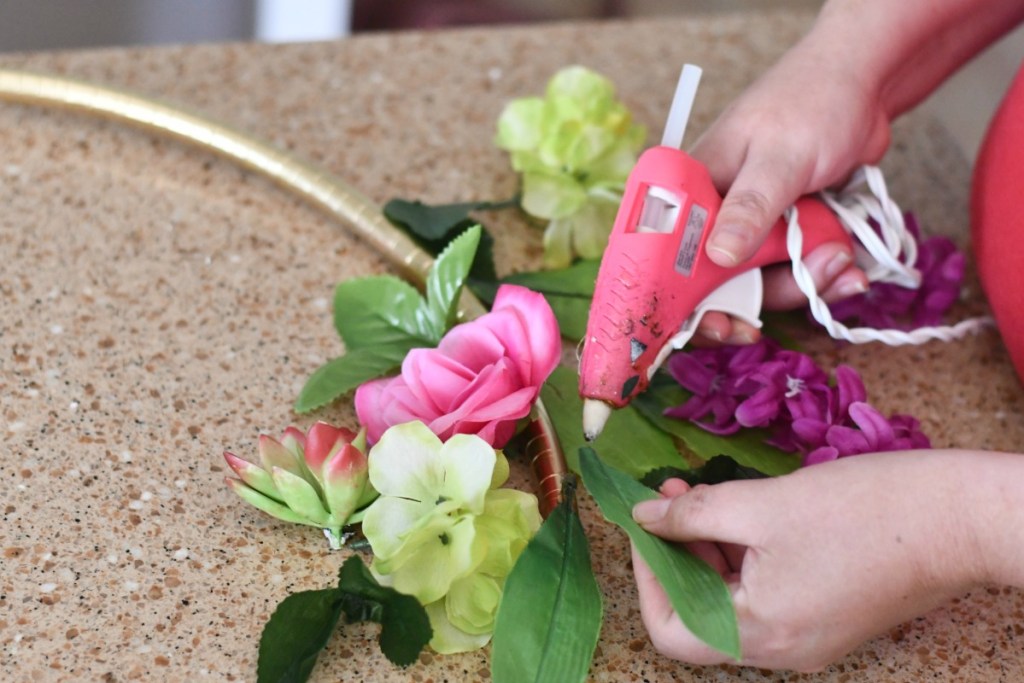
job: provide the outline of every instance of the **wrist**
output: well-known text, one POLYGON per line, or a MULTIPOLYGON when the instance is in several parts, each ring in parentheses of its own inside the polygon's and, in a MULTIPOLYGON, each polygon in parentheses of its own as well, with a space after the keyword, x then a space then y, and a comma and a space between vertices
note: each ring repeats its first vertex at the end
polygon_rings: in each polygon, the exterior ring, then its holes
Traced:
POLYGON ((1024 456, 1015 454, 984 452, 962 452, 966 470, 964 484, 969 508, 964 512, 965 526, 976 547, 979 582, 1024 587, 1024 456))
POLYGON ((877 100, 903 59, 905 50, 914 47, 896 29, 892 4, 888 2, 852 2, 848 0, 828 0, 823 6, 812 28, 803 41, 819 60, 824 60, 825 67, 835 72, 836 76, 854 81, 865 94, 877 100))
POLYGON ((954 71, 985 47, 1024 19, 1024 4, 1017 0, 884 0, 827 0, 807 38, 843 57, 849 66, 861 73, 890 120, 916 105, 954 71))

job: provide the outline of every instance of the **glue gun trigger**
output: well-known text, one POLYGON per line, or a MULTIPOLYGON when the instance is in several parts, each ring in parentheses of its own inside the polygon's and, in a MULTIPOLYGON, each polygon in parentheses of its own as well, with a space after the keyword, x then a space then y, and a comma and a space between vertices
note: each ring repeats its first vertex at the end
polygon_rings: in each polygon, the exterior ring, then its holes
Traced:
POLYGON ((649 380, 672 351, 683 348, 696 333, 700 322, 705 314, 710 311, 718 311, 739 319, 758 329, 762 326, 760 316, 763 300, 763 282, 762 273, 759 268, 753 268, 725 282, 705 298, 696 308, 677 333, 669 339, 648 371, 649 380))

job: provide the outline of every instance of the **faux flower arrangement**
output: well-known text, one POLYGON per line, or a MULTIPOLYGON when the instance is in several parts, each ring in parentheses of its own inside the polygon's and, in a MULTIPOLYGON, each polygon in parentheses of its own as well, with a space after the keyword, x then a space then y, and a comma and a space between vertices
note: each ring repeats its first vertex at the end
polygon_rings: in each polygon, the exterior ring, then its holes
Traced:
MULTIPOLYGON (((683 549, 649 535, 632 522, 629 510, 671 475, 708 483, 728 478, 782 474, 799 467, 868 451, 928 447, 916 419, 899 414, 887 418, 867 403, 866 389, 854 369, 840 366, 830 378, 810 357, 766 339, 754 345, 678 352, 641 397, 615 415, 591 450, 582 440, 575 372, 559 366, 563 338, 574 343, 582 336, 599 258, 625 180, 644 137, 605 79, 579 66, 555 74, 544 97, 513 101, 500 116, 496 141, 522 175, 521 209, 548 222, 545 235, 545 265, 563 268, 496 278, 487 236, 468 213, 495 203, 430 206, 395 199, 384 212, 438 256, 422 294, 397 277, 380 276, 342 282, 335 290, 334 321, 347 351, 315 372, 296 401, 296 412, 308 413, 354 390, 358 430, 317 422, 305 432, 290 426, 279 440, 261 435, 258 465, 226 452, 225 459, 238 478, 227 480, 239 497, 281 520, 322 528, 332 548, 340 548, 360 532, 374 557, 368 568, 353 554, 341 566, 337 587, 294 594, 283 601, 263 631, 258 680, 305 680, 338 620, 380 622, 382 651, 397 665, 411 665, 426 644, 439 653, 462 652, 490 645, 494 681, 584 680, 600 633, 601 601, 582 527, 572 505, 574 479, 568 478, 561 502, 542 523, 537 496, 505 487, 510 468, 503 449, 516 450, 516 437, 534 426, 541 398, 567 460, 608 520, 622 527, 655 572, 684 623, 709 645, 739 657, 739 635, 728 589, 716 573, 683 549), (473 321, 456 324, 459 295, 467 283, 492 309, 473 321)), ((915 293, 876 284, 862 299, 835 306, 837 318, 932 324, 956 298, 964 260, 946 239, 932 238, 918 252, 924 283, 915 293)))

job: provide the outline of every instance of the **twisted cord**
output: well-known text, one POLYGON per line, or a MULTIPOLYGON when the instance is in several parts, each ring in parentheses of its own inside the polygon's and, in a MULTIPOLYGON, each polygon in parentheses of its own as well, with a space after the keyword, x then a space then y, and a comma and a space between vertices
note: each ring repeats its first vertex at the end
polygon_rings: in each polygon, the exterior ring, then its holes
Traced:
MULTIPOLYGON (((912 289, 920 287, 922 274, 913 267, 917 257, 917 242, 907 228, 901 210, 889 196, 882 173, 877 167, 864 166, 854 176, 850 183, 838 192, 822 192, 822 198, 836 214, 844 228, 859 240, 861 245, 858 262, 871 282, 888 282, 912 289), (869 218, 879 226, 877 232, 869 222, 869 218), (866 184, 870 194, 860 191, 866 184)), ((786 210, 787 230, 787 250, 792 262, 792 270, 795 281, 808 300, 812 315, 832 337, 858 344, 875 341, 895 346, 911 344, 915 345, 934 340, 953 341, 994 324, 990 317, 969 318, 951 326, 927 326, 908 331, 894 329, 850 328, 834 319, 826 303, 819 295, 809 270, 802 261, 803 233, 799 223, 798 212, 795 206, 786 210)))

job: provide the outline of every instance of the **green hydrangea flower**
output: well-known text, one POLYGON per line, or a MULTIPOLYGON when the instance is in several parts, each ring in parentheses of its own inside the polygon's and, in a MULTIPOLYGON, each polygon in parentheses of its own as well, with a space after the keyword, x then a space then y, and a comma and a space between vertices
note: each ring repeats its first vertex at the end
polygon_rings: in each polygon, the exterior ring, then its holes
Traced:
POLYGON ((508 479, 508 464, 503 454, 475 435, 455 435, 443 444, 423 423, 414 421, 389 428, 369 454, 369 480, 381 496, 366 510, 362 529, 375 554, 371 569, 381 583, 413 596, 425 606, 434 631, 431 647, 442 653, 463 652, 484 646, 490 639, 506 576, 541 522, 535 495, 499 487, 508 479))
POLYGON ((513 168, 522 174, 522 208, 533 216, 549 220, 545 235, 545 264, 549 267, 567 267, 575 257, 598 258, 603 252, 626 180, 646 136, 645 128, 632 122, 632 116, 623 104, 615 99, 614 87, 606 78, 581 66, 571 66, 560 71, 549 81, 545 97, 522 98, 510 102, 499 117, 495 144, 509 152, 513 168))

